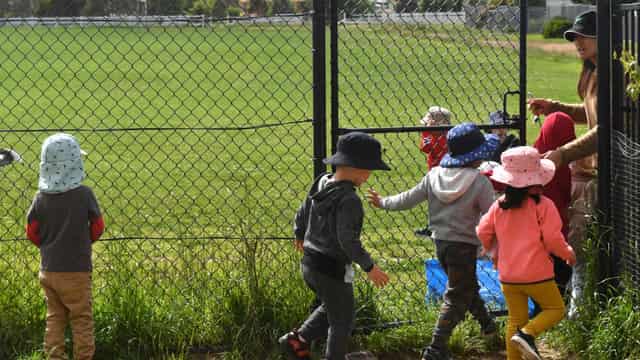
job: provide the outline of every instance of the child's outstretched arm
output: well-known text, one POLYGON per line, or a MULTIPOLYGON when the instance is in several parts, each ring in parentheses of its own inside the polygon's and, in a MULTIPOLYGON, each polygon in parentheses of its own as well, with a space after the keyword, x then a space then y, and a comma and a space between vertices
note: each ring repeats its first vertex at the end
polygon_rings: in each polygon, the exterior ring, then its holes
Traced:
POLYGON ((364 214, 361 201, 357 200, 348 199, 338 204, 336 216, 336 222, 337 240, 347 257, 360 266, 362 270, 366 272, 368 277, 376 286, 381 287, 385 286, 389 281, 388 275, 381 270, 373 261, 370 255, 364 248, 361 242, 360 237, 364 214))
POLYGON ((562 220, 557 209, 552 201, 546 197, 543 202, 537 206, 538 212, 538 221, 540 225, 542 234, 542 240, 545 246, 550 252, 566 261, 571 266, 575 265, 576 261, 576 256, 574 250, 566 241, 562 232, 562 220))
POLYGON ((414 207, 422 202, 427 200, 428 196, 427 190, 428 188, 428 174, 415 187, 411 189, 396 195, 385 197, 381 197, 375 190, 371 189, 368 190, 367 199, 372 206, 389 210, 406 210, 414 207))

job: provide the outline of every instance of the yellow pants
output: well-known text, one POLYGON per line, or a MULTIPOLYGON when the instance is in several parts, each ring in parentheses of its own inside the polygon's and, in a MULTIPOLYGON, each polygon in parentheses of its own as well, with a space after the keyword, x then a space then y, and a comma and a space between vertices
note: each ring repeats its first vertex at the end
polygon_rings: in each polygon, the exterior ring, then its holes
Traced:
POLYGON ((67 359, 64 336, 66 326, 70 322, 73 338, 73 357, 77 360, 91 360, 95 354, 94 329, 92 311, 91 272, 47 272, 41 271, 39 275, 41 285, 44 291, 47 305, 46 326, 44 342, 44 350, 50 360, 67 359))
POLYGON ((508 324, 506 332, 506 336, 507 360, 520 360, 522 355, 515 346, 512 345, 510 340, 519 328, 526 334, 536 337, 543 332, 560 322, 564 316, 565 312, 565 308, 564 303, 556 284, 552 279, 543 283, 515 285, 517 284, 502 284, 502 288, 507 306, 508 310, 508 324), (534 318, 529 320, 528 313, 528 298, 533 298, 541 307, 543 311, 534 318))

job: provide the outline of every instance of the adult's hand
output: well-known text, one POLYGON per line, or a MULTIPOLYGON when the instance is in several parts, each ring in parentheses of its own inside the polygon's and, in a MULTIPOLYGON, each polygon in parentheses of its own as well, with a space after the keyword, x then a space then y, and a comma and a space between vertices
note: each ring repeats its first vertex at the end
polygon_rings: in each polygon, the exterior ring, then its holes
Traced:
POLYGON ((559 149, 555 149, 557 150, 553 150, 546 152, 543 156, 543 158, 553 161, 556 167, 557 168, 563 165, 563 158, 562 151, 559 149))
POLYGON ((550 100, 538 98, 528 100, 528 107, 531 112, 535 115, 547 115, 552 112, 552 108, 553 104, 550 100))

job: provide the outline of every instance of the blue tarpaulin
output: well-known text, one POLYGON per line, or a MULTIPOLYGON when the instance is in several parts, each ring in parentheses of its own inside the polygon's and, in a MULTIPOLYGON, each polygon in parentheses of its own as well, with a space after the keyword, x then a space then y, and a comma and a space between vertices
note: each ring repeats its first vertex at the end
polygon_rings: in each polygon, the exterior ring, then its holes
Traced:
MULTIPOLYGON (((490 311, 506 311, 506 305, 503 294, 500 287, 500 283, 498 279, 498 272, 493 267, 492 261, 483 259, 477 259, 477 275, 480 287, 480 295, 483 300, 490 311)), ((446 289, 447 277, 438 260, 434 259, 427 259, 425 263, 427 285, 426 298, 426 302, 436 302, 441 300, 446 289)), ((529 299, 529 313, 531 314, 533 310, 533 303, 529 299)))

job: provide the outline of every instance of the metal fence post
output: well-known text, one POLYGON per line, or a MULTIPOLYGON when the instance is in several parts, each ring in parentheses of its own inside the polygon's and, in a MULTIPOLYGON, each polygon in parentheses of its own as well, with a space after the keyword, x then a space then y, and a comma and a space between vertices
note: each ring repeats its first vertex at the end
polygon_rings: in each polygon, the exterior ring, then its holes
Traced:
POLYGON ((313 5, 314 9, 312 19, 312 33, 313 73, 313 124, 314 134, 313 139, 314 153, 313 157, 314 165, 314 177, 318 176, 322 173, 326 171, 326 166, 322 161, 326 154, 326 60, 325 21, 324 0, 314 0, 313 5))
POLYGON ((339 72, 338 55, 338 5, 337 0, 330 0, 330 41, 331 85, 331 145, 332 143, 331 152, 335 154, 338 135, 336 130, 339 128, 339 91, 338 76, 339 72))
MULTIPOLYGON (((609 129, 610 133, 611 149, 610 176, 611 182, 609 186, 610 190, 611 202, 610 222, 612 228, 610 240, 611 257, 609 275, 614 278, 613 286, 619 285, 617 280, 621 272, 619 268, 621 261, 618 243, 624 240, 619 237, 620 232, 613 228, 619 211, 613 204, 615 201, 614 191, 619 191, 619 183, 616 179, 620 168, 614 164, 614 155, 617 150, 613 148, 615 141, 616 133, 622 129, 622 125, 624 114, 623 108, 625 100, 624 87, 624 76, 621 62, 616 60, 612 62, 611 95, 611 113, 612 115, 609 129)), ((617 4, 614 4, 611 21, 612 31, 611 37, 612 41, 612 50, 618 57, 622 54, 623 40, 623 35, 622 14, 617 4)))
MULTIPOLYGON (((597 6, 597 23, 598 35, 597 40, 598 50, 597 65, 598 87, 598 187, 598 219, 600 230, 599 234, 601 247, 600 252, 600 279, 604 280, 610 277, 612 268, 610 252, 612 246, 610 234, 610 215, 611 161, 611 133, 612 111, 611 88, 612 38, 611 34, 612 4, 611 0, 599 0, 597 6)), ((607 288, 601 288, 601 295, 607 288)))
POLYGON ((520 124, 520 139, 523 144, 527 143, 526 133, 527 125, 527 47, 528 19, 528 0, 522 0, 520 3, 520 37, 519 41, 520 51, 519 59, 520 63, 520 73, 519 102, 520 124))

